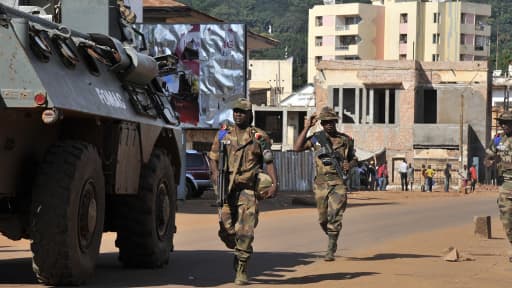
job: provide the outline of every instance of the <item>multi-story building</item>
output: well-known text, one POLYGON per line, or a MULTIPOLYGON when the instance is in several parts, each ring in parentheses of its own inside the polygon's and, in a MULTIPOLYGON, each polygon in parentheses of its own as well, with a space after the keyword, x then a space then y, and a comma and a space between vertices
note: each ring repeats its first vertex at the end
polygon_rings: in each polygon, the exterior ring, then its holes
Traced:
POLYGON ((489 41, 491 30, 487 22, 491 12, 491 6, 487 4, 478 4, 469 2, 434 0, 429 1, 407 0, 373 0, 371 4, 354 3, 323 5, 318 5, 309 10, 308 61, 308 82, 313 82, 313 78, 316 73, 316 64, 323 60, 397 60, 440 61, 478 61, 487 60, 489 53, 489 41))

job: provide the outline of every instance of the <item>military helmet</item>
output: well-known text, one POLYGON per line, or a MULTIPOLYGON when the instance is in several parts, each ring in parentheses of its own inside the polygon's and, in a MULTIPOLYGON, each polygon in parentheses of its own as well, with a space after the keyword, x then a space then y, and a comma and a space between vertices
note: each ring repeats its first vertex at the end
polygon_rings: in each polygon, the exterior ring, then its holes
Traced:
POLYGON ((499 121, 512 121, 512 111, 506 111, 502 113, 496 118, 499 121))
POLYGON ((257 176, 256 184, 256 188, 255 191, 257 195, 257 198, 261 199, 261 193, 272 186, 272 178, 267 174, 263 172, 259 172, 257 176))
POLYGON ((248 111, 252 110, 252 106, 251 102, 247 99, 243 98, 240 98, 236 100, 232 108, 233 109, 239 109, 243 110, 248 111))
POLYGON ((333 111, 333 109, 327 106, 324 106, 321 110, 317 118, 319 120, 338 120, 339 118, 337 114, 333 111))

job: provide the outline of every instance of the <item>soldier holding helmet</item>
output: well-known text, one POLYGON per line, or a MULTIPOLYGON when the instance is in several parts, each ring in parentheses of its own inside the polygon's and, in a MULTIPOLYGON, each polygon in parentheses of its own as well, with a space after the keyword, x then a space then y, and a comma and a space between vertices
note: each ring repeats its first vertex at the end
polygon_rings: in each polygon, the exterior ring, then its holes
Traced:
POLYGON ((254 237, 254 231, 258 221, 258 200, 272 198, 276 195, 278 187, 276 171, 274 166, 272 153, 270 149, 270 139, 264 131, 251 125, 252 119, 252 103, 246 99, 241 98, 236 101, 233 107, 233 117, 235 125, 224 127, 215 136, 209 156, 211 160, 212 178, 215 185, 217 181, 220 144, 221 140, 226 147, 227 163, 229 174, 226 203, 222 203, 220 219, 221 225, 219 236, 229 249, 235 249, 234 266, 236 271, 235 284, 243 285, 248 283, 247 270, 247 263, 253 251, 252 244, 254 237), (263 164, 265 164, 268 175, 263 182, 270 182, 259 194, 256 190, 257 183, 262 170, 263 164))
POLYGON ((337 172, 332 162, 332 158, 325 157, 325 145, 331 145, 332 150, 340 156, 337 160, 345 172, 349 169, 349 162, 355 158, 354 151, 354 142, 352 138, 346 134, 337 131, 336 126, 338 119, 338 115, 328 106, 322 108, 318 116, 313 115, 305 121, 304 128, 294 143, 294 150, 298 152, 313 148, 315 154, 314 158, 316 170, 316 174, 313 191, 314 190, 319 217, 319 223, 322 229, 328 235, 328 245, 324 260, 329 261, 335 260, 334 256, 337 249, 337 243, 340 232, 342 228, 342 218, 347 205, 347 188, 344 179, 337 172), (316 124, 319 119, 323 129, 307 138, 308 131, 316 124), (320 139, 328 139, 324 142, 320 139))
MULTIPOLYGON (((499 194, 497 202, 499 207, 500 217, 509 242, 512 244, 512 112, 506 111, 500 115, 497 119, 503 131, 496 136, 490 143, 486 151, 488 160, 495 160, 498 166, 499 176, 498 183, 501 185, 499 189, 499 194)), ((512 263, 512 253, 509 252, 509 259, 512 263)))

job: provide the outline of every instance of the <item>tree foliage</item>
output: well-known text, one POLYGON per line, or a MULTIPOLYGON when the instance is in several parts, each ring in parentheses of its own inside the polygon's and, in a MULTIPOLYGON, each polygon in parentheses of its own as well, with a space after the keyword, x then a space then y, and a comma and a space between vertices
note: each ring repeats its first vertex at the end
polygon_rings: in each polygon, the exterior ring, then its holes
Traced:
MULTIPOLYGON (((181 0, 181 2, 195 9, 226 21, 233 22, 245 23, 250 31, 271 37, 280 41, 280 45, 276 48, 254 51, 250 54, 252 59, 281 59, 294 56, 293 79, 294 89, 303 86, 307 80, 307 49, 308 17, 309 9, 316 5, 324 4, 322 0, 181 0), (271 34, 268 33, 271 26, 271 34)), ((492 69, 501 69, 506 70, 510 61, 512 61, 512 21, 512 0, 471 0, 470 2, 492 5, 492 15, 489 20, 492 30, 490 42, 490 51, 489 64, 492 69)), ((357 2, 362 3, 371 3, 371 0, 344 0, 343 3, 357 2)), ((338 0, 337 3, 342 3, 338 0)))

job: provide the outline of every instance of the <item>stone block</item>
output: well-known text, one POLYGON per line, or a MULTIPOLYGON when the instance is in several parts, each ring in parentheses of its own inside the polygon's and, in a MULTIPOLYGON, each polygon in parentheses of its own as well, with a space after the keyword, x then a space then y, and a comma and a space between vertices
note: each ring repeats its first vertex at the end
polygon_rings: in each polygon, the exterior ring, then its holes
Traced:
POLYGON ((475 224, 474 233, 476 235, 487 239, 491 239, 491 216, 475 216, 473 220, 474 224, 475 224))

